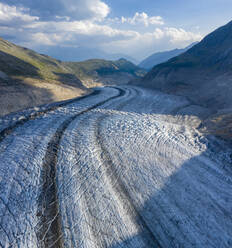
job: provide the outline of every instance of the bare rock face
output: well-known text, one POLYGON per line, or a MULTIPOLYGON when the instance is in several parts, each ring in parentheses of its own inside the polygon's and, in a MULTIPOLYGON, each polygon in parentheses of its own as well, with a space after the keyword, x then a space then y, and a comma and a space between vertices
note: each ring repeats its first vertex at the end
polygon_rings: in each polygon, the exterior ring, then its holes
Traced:
POLYGON ((146 87, 162 90, 162 91, 174 94, 187 96, 192 102, 214 110, 225 109, 232 108, 232 100, 231 102, 232 91, 232 21, 226 25, 218 29, 207 36, 199 43, 181 55, 169 60, 168 62, 155 66, 143 79, 133 83, 146 87))

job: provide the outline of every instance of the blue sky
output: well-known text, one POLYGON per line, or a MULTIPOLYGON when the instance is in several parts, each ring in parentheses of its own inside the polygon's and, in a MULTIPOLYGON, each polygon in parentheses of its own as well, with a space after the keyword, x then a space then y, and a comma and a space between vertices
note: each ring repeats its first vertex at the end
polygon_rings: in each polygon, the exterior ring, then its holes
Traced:
POLYGON ((83 48, 83 51, 101 51, 105 53, 115 53, 126 54, 140 60, 155 52, 184 47, 195 41, 202 39, 204 36, 218 27, 225 24, 231 20, 232 1, 230 0, 162 0, 142 0, 138 1, 132 0, 38 0, 4 0, 0 2, 0 36, 18 44, 24 46, 34 49, 39 52, 57 50, 56 54, 60 54, 61 59, 65 48, 73 52, 83 48))
POLYGON ((230 0, 167 0, 143 0, 139 1, 131 0, 118 0, 116 1, 109 0, 104 1, 111 6, 112 10, 111 14, 115 16, 126 15, 130 16, 137 12, 141 12, 143 11, 150 15, 159 15, 163 17, 168 25, 171 25, 184 27, 199 26, 202 32, 211 32, 215 28, 224 24, 232 19, 232 1, 230 0), (122 6, 127 6, 129 7, 122 8, 122 6))

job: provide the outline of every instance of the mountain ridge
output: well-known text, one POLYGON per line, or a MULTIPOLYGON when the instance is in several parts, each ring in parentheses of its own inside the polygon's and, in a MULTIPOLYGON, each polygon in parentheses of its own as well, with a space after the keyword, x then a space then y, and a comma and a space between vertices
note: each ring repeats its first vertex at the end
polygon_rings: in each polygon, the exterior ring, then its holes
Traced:
POLYGON ((92 59, 114 60, 117 60, 123 57, 128 60, 134 63, 134 64, 138 64, 138 60, 126 54, 114 53, 107 53, 101 50, 95 48, 79 47, 65 47, 59 46, 61 47, 41 47, 40 49, 43 53, 48 54, 52 57, 62 61, 69 62, 80 62, 92 59))
POLYGON ((146 58, 141 62, 138 65, 139 67, 144 68, 148 70, 152 69, 152 68, 158 64, 165 62, 174 57, 177 56, 186 51, 199 42, 195 42, 182 49, 176 49, 160 52, 154 53, 146 58))
POLYGON ((167 92, 187 96, 194 102, 215 109, 232 108, 232 102, 229 100, 232 93, 232 49, 231 45, 232 39, 232 22, 230 22, 224 26, 217 29, 208 35, 200 42, 181 55, 175 57, 164 63, 157 65, 140 80, 135 83, 143 86, 161 90, 167 92))

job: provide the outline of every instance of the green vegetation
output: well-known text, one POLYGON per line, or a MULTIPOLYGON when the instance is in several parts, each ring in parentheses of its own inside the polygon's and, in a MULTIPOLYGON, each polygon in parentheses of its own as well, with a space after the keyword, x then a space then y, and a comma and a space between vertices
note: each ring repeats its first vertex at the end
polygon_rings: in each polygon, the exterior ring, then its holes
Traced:
POLYGON ((136 66, 132 63, 124 59, 120 59, 116 61, 109 61, 101 59, 91 59, 93 60, 89 60, 81 62, 65 62, 64 64, 73 70, 78 77, 82 79, 82 78, 94 76, 98 75, 101 76, 120 73, 128 73, 134 76, 135 77, 140 77, 144 76, 146 72, 142 69, 136 66))
POLYGON ((43 55, 37 53, 33 51, 26 48, 20 47, 13 44, 0 38, 0 64, 1 70, 9 76, 20 77, 33 77, 44 80, 59 80, 58 73, 68 74, 71 72, 66 68, 58 61, 50 57, 43 55))

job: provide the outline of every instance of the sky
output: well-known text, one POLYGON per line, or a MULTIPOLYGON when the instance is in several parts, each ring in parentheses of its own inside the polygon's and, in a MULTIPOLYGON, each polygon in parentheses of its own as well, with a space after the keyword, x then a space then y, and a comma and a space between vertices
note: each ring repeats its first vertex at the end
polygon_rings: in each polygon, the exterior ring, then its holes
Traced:
POLYGON ((114 54, 123 54, 128 55, 140 61, 153 53, 178 48, 182 48, 196 41, 200 40, 206 35, 221 26, 231 21, 232 0, 226 0, 126 0, 4 0, 0 1, 0 36, 19 45, 33 49, 39 52, 43 52, 56 51, 56 55, 61 58, 64 54, 65 49, 74 52, 81 49, 91 56, 91 51, 99 51, 103 53, 114 54))

